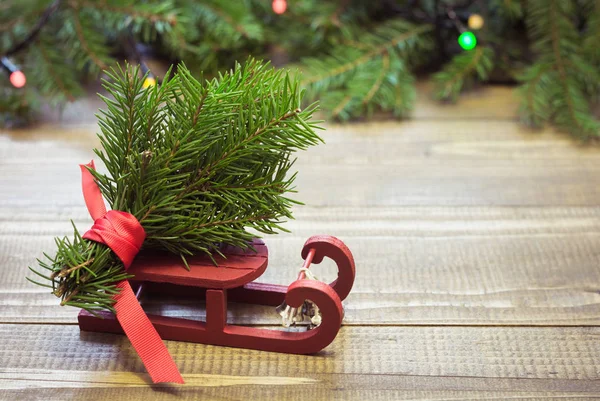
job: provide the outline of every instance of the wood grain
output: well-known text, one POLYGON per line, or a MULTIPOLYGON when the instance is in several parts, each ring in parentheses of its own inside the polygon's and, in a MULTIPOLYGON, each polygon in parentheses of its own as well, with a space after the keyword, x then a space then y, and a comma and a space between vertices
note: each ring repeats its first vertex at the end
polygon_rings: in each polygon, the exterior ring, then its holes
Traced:
POLYGON ((43 390, 44 399, 95 397, 99 399, 117 395, 135 400, 155 394, 164 398, 179 396, 192 397, 199 392, 207 399, 237 399, 243 395, 263 398, 276 396, 286 399, 328 399, 330 395, 338 399, 384 399, 397 398, 438 399, 494 397, 501 399, 500 394, 526 398, 547 396, 570 398, 599 396, 600 392, 600 345, 598 328, 520 328, 424 327, 345 327, 332 345, 315 356, 288 355, 185 343, 167 342, 168 347, 188 384, 184 386, 148 386, 148 376, 125 337, 105 334, 79 333, 78 327, 47 325, 0 325, 0 343, 12 345, 0 354, 0 387, 5 389, 0 397, 20 396, 29 399, 43 390))
POLYGON ((581 149, 568 140, 547 132, 543 135, 535 136, 511 122, 462 121, 458 123, 412 121, 401 125, 390 123, 371 123, 337 129, 324 135, 328 145, 311 149, 299 162, 302 169, 298 179, 299 199, 312 206, 380 206, 505 205, 528 206, 572 205, 596 205, 599 198, 600 178, 595 172, 600 160, 600 154, 589 148, 581 149))
POLYGON ((459 103, 441 102, 434 99, 434 85, 429 81, 419 81, 417 85, 417 97, 414 111, 411 116, 411 120, 457 120, 462 121, 479 119, 488 121, 503 120, 510 120, 515 121, 518 115, 519 99, 516 95, 513 87, 498 85, 488 85, 476 87, 462 94, 459 103))
MULTIPOLYGON (((441 121, 413 121, 402 124, 389 122, 331 127, 323 136, 327 143, 299 155, 297 188, 299 192, 296 198, 311 206, 463 206, 467 205, 548 206, 596 206, 600 197, 600 175, 595 173, 600 161, 600 153, 591 148, 582 149, 564 137, 547 132, 541 135, 529 133, 512 122, 463 121, 451 124, 441 121)), ((78 132, 80 144, 70 145, 59 136, 43 131, 48 135, 54 135, 55 141, 44 141, 42 137, 30 142, 0 138, 0 157, 2 161, 0 172, 0 187, 12 190, 0 193, 0 205, 25 207, 35 205, 73 206, 81 203, 77 164, 93 158, 90 148, 97 144, 93 125, 86 125, 78 132), (56 190, 56 177, 61 177, 61 191, 56 190)))
MULTIPOLYGON (((320 208, 300 207, 295 214, 297 219, 287 224, 293 234, 267 237, 270 252, 269 269, 258 281, 287 285, 293 281, 301 264, 300 251, 307 237, 316 233, 329 233, 343 239, 353 252, 358 266, 356 284, 346 303, 345 324, 379 324, 560 325, 597 325, 600 321, 600 225, 600 207, 568 208, 463 207, 357 208, 320 208)), ((70 216, 82 230, 90 223, 84 206, 64 209, 59 215, 47 215, 44 208, 6 208, 0 214, 0 292, 5 300, 0 308, 0 322, 36 322, 75 323, 76 310, 58 306, 55 298, 24 280, 25 266, 35 263, 42 250, 52 251, 54 236, 71 235, 70 216)), ((233 306, 229 316, 232 322, 248 324, 278 324, 277 315, 269 307, 233 306)), ((147 311, 168 315, 182 315, 200 319, 204 317, 203 307, 195 301, 169 301, 165 304, 146 302, 147 311)), ((332 264, 313 268, 318 276, 331 281, 335 275, 332 264)))

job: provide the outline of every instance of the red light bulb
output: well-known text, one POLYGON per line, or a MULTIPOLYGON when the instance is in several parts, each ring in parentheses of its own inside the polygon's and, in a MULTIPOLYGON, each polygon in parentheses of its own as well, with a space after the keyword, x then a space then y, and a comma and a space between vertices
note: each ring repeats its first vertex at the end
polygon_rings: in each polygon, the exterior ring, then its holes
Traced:
POLYGON ((25 86, 26 82, 26 78, 25 74, 21 71, 17 70, 18 71, 14 71, 10 74, 9 79, 12 85, 17 88, 21 88, 25 86))
POLYGON ((275 13, 280 15, 284 13, 285 12, 287 8, 287 4, 286 0, 273 0, 272 4, 272 8, 275 13))

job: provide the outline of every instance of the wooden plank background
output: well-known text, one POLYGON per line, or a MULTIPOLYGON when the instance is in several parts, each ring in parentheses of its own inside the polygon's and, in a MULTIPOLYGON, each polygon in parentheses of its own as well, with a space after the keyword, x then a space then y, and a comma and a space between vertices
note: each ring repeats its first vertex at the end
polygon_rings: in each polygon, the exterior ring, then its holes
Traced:
MULTIPOLYGON (((199 399, 413 399, 600 399, 600 185, 600 151, 547 129, 537 133, 524 128, 515 122, 515 100, 509 87, 487 87, 468 95, 457 105, 440 105, 428 100, 430 86, 422 83, 414 120, 401 123, 384 121, 329 126, 323 136, 327 144, 299 155, 298 198, 307 204, 295 210, 295 220, 286 225, 293 233, 265 238, 270 250, 270 267, 260 281, 287 284, 293 280, 301 263, 300 250, 306 237, 319 233, 336 235, 348 244, 357 262, 357 282, 345 305, 344 327, 332 345, 316 356, 295 356, 174 342, 166 342, 188 384, 153 386, 126 338, 116 335, 80 333, 76 324, 76 309, 59 307, 55 297, 25 281, 26 269, 44 251, 53 251, 53 237, 71 234, 70 218, 83 230, 91 224, 81 197, 78 163, 89 161, 98 142, 93 114, 100 103, 92 96, 69 107, 61 121, 49 114, 45 123, 27 130, 0 131, 0 399, 199 399)), ((232 323, 274 326, 278 318, 270 308, 236 305, 228 313, 232 323)), ((191 303, 166 300, 166 304, 147 302, 150 311, 202 319, 203 309, 191 303)), ((326 264, 316 271, 321 278, 333 278, 334 267, 326 264)))

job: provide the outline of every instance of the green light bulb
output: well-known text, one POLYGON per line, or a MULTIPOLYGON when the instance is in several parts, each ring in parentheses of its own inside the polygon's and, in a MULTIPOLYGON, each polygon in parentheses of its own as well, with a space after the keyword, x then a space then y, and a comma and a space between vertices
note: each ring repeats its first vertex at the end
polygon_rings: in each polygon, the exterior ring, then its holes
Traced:
POLYGON ((476 37, 472 32, 466 31, 459 36, 458 41, 459 45, 465 50, 471 50, 475 48, 477 43, 477 41, 476 37))

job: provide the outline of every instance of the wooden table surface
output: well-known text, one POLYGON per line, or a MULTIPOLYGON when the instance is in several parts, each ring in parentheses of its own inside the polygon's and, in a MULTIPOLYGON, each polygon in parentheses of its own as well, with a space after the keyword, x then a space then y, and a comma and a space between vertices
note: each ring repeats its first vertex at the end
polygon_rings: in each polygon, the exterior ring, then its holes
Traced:
MULTIPOLYGON (((327 126, 326 144, 299 155, 298 198, 307 204, 295 210, 296 220, 286 225, 293 233, 265 238, 270 250, 270 267, 260 281, 287 284, 294 279, 301 264, 300 250, 307 236, 319 233, 333 234, 348 243, 357 263, 357 281, 346 303, 345 323, 334 343, 316 356, 297 356, 168 341, 167 345, 188 384, 153 386, 125 336, 80 332, 76 323, 77 309, 59 306, 55 297, 25 281, 27 269, 43 251, 53 251, 53 237, 71 234, 70 218, 83 230, 91 225, 81 194, 78 163, 89 161, 97 143, 94 111, 100 103, 92 97, 69 107, 62 121, 54 119, 28 130, 0 131, 0 400, 151 400, 338 399, 342 400, 577 399, 600 398, 600 149, 582 145, 550 130, 531 132, 515 122, 517 103, 511 88, 489 87, 468 95, 457 105, 440 106, 428 100, 429 87, 423 84, 413 120, 401 123, 386 121, 327 126)), ((230 322, 273 326, 279 318, 271 308, 241 306, 230 309, 230 322)), ((169 315, 199 315, 195 304, 147 304, 147 309, 169 315)), ((318 276, 332 277, 332 265, 317 269, 318 276)))

